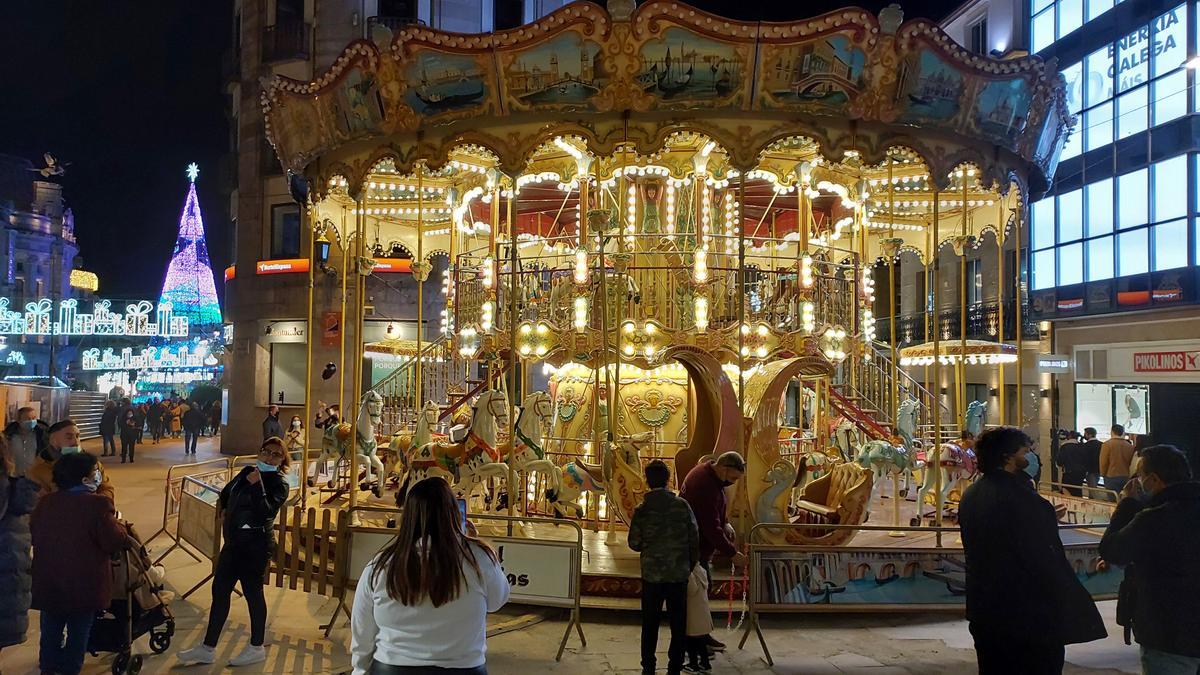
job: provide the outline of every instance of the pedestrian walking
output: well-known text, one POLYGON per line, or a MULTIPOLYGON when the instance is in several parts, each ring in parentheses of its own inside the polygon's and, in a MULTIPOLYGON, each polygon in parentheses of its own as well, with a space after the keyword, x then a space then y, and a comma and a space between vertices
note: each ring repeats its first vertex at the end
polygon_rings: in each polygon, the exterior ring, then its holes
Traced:
POLYGON ((30 521, 33 550, 32 583, 32 607, 40 611, 40 643, 39 662, 42 673, 75 675, 80 672, 93 620, 97 612, 108 609, 112 594, 112 568, 110 556, 130 546, 126 528, 117 521, 112 501, 96 493, 103 480, 96 456, 81 452, 63 455, 53 466, 53 480, 58 489, 40 498, 30 521))
POLYGON ((193 401, 190 405, 187 405, 182 417, 182 425, 184 432, 184 443, 185 455, 195 455, 199 436, 202 434, 206 421, 205 416, 197 404, 193 401))
POLYGON ((211 430, 211 434, 214 438, 219 434, 222 415, 222 406, 220 400, 214 400, 209 408, 209 425, 211 430))
POLYGON ((102 456, 115 456, 117 451, 115 439, 118 432, 117 426, 118 410, 116 402, 110 400, 105 403, 104 408, 99 425, 99 432, 102 438, 102 456))
POLYGON ((140 444, 144 442, 144 434, 146 426, 146 422, 148 406, 143 403, 134 407, 135 424, 137 431, 136 443, 140 444))
POLYGON ((643 673, 655 673, 659 626, 664 602, 671 634, 668 650, 668 674, 677 675, 682 672, 688 639, 688 580, 694 568, 699 567, 701 541, 697 521, 688 502, 667 489, 670 473, 668 466, 659 459, 647 464, 644 471, 649 490, 629 521, 628 548, 640 553, 641 585, 641 665, 643 673))
POLYGON ((236 477, 222 488, 218 502, 221 511, 224 542, 217 561, 212 584, 212 599, 206 634, 201 644, 179 653, 178 660, 185 664, 212 664, 215 660, 215 649, 229 613, 231 597, 235 584, 239 584, 248 607, 251 622, 249 644, 227 665, 244 666, 266 661, 264 642, 267 616, 267 607, 263 588, 268 561, 275 545, 274 526, 276 515, 288 496, 289 488, 284 476, 289 469, 290 461, 280 438, 269 438, 263 442, 254 466, 245 466, 236 477))
POLYGON ((262 424, 263 438, 275 437, 282 438, 284 434, 284 431, 279 420, 279 407, 273 404, 268 407, 267 415, 262 424))
POLYGON ((125 410, 121 422, 121 463, 134 463, 135 447, 138 438, 139 432, 136 415, 132 407, 125 410))
POLYGON ((1140 646, 1143 673, 1150 675, 1184 673, 1193 675, 1200 672, 1200 560, 1200 483, 1193 481, 1186 455, 1173 445, 1156 445, 1144 449, 1137 476, 1128 481, 1100 544, 1100 555, 1108 563, 1126 566, 1126 578, 1118 604, 1118 622, 1130 627, 1140 646))
POLYGON ((1087 448, 1079 439, 1077 432, 1062 430, 1059 435, 1061 440, 1057 456, 1056 462, 1062 470, 1061 480, 1067 493, 1077 497, 1082 496, 1082 485, 1086 479, 1088 465, 1087 448))
POLYGON ((24 643, 28 626, 28 613, 31 603, 32 573, 31 538, 29 526, 29 515, 33 510, 37 501, 38 485, 33 481, 17 476, 8 443, 0 437, 0 587, 6 590, 0 594, 0 649, 24 643))
POLYGON ((1092 599, 1069 565, 1059 536, 1054 506, 1038 495, 1026 471, 1032 439, 1015 427, 997 427, 984 432, 976 441, 975 452, 982 476, 966 489, 960 503, 959 518, 966 561, 966 610, 981 675, 1027 673, 1061 673, 1064 661, 1064 645, 1090 641, 1106 637, 1105 627, 1092 599))
POLYGON ((408 492, 401 514, 398 533, 365 567, 356 588, 351 617, 351 651, 353 675, 486 675, 486 614, 499 610, 509 599, 510 585, 494 551, 476 537, 472 526, 464 520, 449 485, 442 478, 429 478, 416 483, 408 492))
POLYGON ((303 420, 300 415, 294 415, 291 419, 287 432, 284 438, 286 448, 293 458, 302 457, 305 450, 306 438, 303 420))
MULTIPOLYGON (((1104 478, 1104 487, 1108 490, 1117 493, 1121 492, 1130 474, 1130 468, 1135 452, 1134 445, 1125 436, 1125 428, 1119 424, 1114 424, 1111 428, 1111 437, 1101 445, 1100 458, 1100 471, 1104 478)), ((1114 496, 1109 495, 1110 500, 1114 496)))
POLYGON ((1100 457, 1102 444, 1097 437, 1097 430, 1092 427, 1086 427, 1083 431, 1084 456, 1087 464, 1086 483, 1091 490, 1087 493, 1089 498, 1096 499, 1098 492, 1094 490, 1100 486, 1100 457))
POLYGON ((163 436, 163 421, 165 409, 161 400, 156 397, 149 406, 147 413, 147 421, 151 434, 153 443, 157 445, 163 436))

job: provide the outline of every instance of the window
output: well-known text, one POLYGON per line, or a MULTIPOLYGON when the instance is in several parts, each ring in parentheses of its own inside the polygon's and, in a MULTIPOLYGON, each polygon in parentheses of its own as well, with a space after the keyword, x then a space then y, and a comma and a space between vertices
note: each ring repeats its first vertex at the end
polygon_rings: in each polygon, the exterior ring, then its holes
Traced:
POLYGON ((1080 27, 1083 22, 1083 0, 1058 0, 1058 28, 1057 33, 1060 38, 1067 35, 1080 27))
POLYGON ((988 42, 988 21, 986 15, 977 20, 969 26, 969 47, 971 52, 978 55, 987 55, 989 51, 988 42))
POLYGON ((1080 239, 1083 235, 1083 215, 1082 190, 1075 190, 1058 197, 1058 234, 1057 239, 1059 243, 1063 243, 1080 239))
POLYGON ((1154 244, 1153 261, 1155 271, 1174 269, 1188 266, 1187 235, 1187 227, 1186 220, 1181 219, 1174 221, 1153 226, 1153 240, 1154 244))
POLYGON ((1142 169, 1118 177, 1118 227, 1124 229, 1145 224, 1147 220, 1147 169, 1142 169))
POLYGON ((1059 248, 1058 271, 1058 285, 1063 286, 1082 283, 1084 276, 1083 243, 1076 243, 1059 248))
POLYGON ((271 343, 270 348, 270 391, 268 404, 272 403, 284 405, 304 405, 305 397, 307 369, 307 343, 271 343))
POLYGON ((1053 249, 1033 252, 1033 290, 1040 290, 1054 287, 1056 282, 1055 275, 1055 250, 1053 249))
POLYGON ((1090 21, 1098 17, 1113 6, 1113 0, 1086 0, 1086 10, 1085 21, 1090 21))
POLYGON ((1187 113, 1187 100, 1186 96, 1187 82, 1187 74, 1185 70, 1179 70, 1157 80, 1152 84, 1153 90, 1153 102, 1152 106, 1153 118, 1153 125, 1159 125, 1174 119, 1181 117, 1187 113))
POLYGON ((299 206, 295 204, 272 205, 271 241, 269 259, 286 259, 300 257, 300 213, 299 206))
POLYGON ((1110 235, 1091 240, 1087 244, 1087 281, 1099 281, 1113 278, 1113 237, 1110 235))
POLYGON ((1154 222, 1183 218, 1187 211, 1187 156, 1182 155, 1156 163, 1152 168, 1154 184, 1154 207, 1152 218, 1154 222))
POLYGON ((1113 228, 1113 202, 1112 179, 1105 179, 1085 186, 1087 206, 1087 236, 1091 237, 1111 232, 1113 228))
POLYGON ((1046 198, 1033 204, 1032 209, 1033 225, 1033 249, 1039 249, 1053 246, 1055 242, 1055 220, 1054 215, 1055 203, 1053 198, 1046 198))
POLYGON ((1112 101, 1102 104, 1084 113, 1084 130, 1085 134, 1084 141, 1085 149, 1089 151, 1110 144, 1112 140, 1113 129, 1112 114, 1112 101))
POLYGON ((1034 17, 1032 21, 1032 48, 1035 53, 1051 45, 1056 40, 1055 31, 1056 16, 1055 9, 1052 5, 1040 14, 1034 17))
POLYGON ((1117 132, 1118 139, 1126 138, 1147 129, 1147 120, 1148 106, 1147 102, 1148 86, 1141 86, 1119 97, 1117 101, 1117 113, 1118 117, 1117 132))
POLYGON ((975 305, 983 302, 983 286, 982 261, 979 259, 971 259, 966 261, 966 286, 967 296, 966 300, 968 305, 975 305))
POLYGON ((1145 227, 1135 230, 1121 233, 1118 237, 1117 263, 1119 276, 1128 276, 1134 274, 1144 274, 1149 270, 1148 258, 1147 231, 1145 227))

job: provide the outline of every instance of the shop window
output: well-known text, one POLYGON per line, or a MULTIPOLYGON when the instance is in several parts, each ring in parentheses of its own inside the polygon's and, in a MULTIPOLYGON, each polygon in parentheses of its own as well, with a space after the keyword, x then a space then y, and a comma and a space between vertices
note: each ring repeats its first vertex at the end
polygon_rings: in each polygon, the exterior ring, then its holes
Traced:
POLYGON ((1053 198, 1046 198, 1033 204, 1032 213, 1033 249, 1039 249, 1053 246, 1055 242, 1055 220, 1054 216, 1055 202, 1053 198))
POLYGON ((1118 177, 1118 227, 1122 229, 1138 226, 1147 223, 1147 169, 1142 169, 1118 177))
POLYGON ((1055 273, 1055 249, 1050 249, 1046 250, 1033 252, 1033 290, 1041 290, 1054 287, 1056 282, 1055 273))
POLYGON ((1118 266, 1118 274, 1123 277, 1136 274, 1144 274, 1149 270, 1148 255, 1147 228, 1142 228, 1136 230, 1120 233, 1118 240, 1117 260, 1118 266))
POLYGON ((1157 17, 1153 24, 1154 33, 1153 42, 1150 47, 1152 75, 1157 77, 1178 69, 1183 61, 1187 60, 1186 37, 1187 15, 1186 5, 1182 4, 1157 17))
POLYGON ((1087 281, 1099 281, 1113 278, 1113 237, 1110 235, 1087 241, 1087 281))
POLYGON ((1051 45, 1055 40, 1055 31, 1056 15, 1055 8, 1051 6, 1033 18, 1032 23, 1032 48, 1035 53, 1051 45))
POLYGON ((1089 184, 1085 188, 1087 207, 1087 235, 1091 237, 1111 232, 1113 228, 1113 202, 1112 179, 1109 178, 1089 184))
POLYGON ((1091 107, 1112 98, 1113 94, 1112 81, 1112 56, 1107 45, 1085 57, 1084 66, 1086 79, 1084 88, 1085 106, 1091 107))
POLYGON ((273 205, 270 213, 272 217, 271 230, 271 242, 269 259, 286 259, 300 257, 300 215, 299 206, 295 204, 273 205))
POLYGON ((1154 195, 1152 221, 1157 222, 1181 218, 1186 215, 1187 183, 1187 159, 1184 154, 1173 158, 1153 164, 1154 195))
POLYGON ((1188 254, 1186 245, 1181 245, 1186 242, 1187 235, 1186 220, 1178 220, 1159 224, 1153 227, 1153 236, 1154 248, 1153 259, 1155 272, 1188 266, 1188 254))
POLYGON ((270 347, 270 399, 267 403, 286 405, 303 405, 305 401, 305 383, 307 372, 307 347, 305 343, 272 343, 270 347))
POLYGON ((1084 140, 1085 150, 1089 151, 1110 144, 1112 140, 1113 129, 1112 112, 1112 102, 1110 101, 1096 107, 1084 113, 1084 118, 1085 135, 1084 140))
POLYGON ((1058 197, 1058 234, 1057 239, 1059 243, 1063 243, 1080 239, 1083 235, 1083 214, 1082 191, 1077 189, 1062 195, 1058 197))
POLYGON ((1156 126, 1183 116, 1187 113, 1187 101, 1186 97, 1187 81, 1187 72, 1181 69, 1174 73, 1157 80, 1152 84, 1153 90, 1153 124, 1156 126))
POLYGON ((967 305, 975 305, 983 302, 983 287, 982 260, 975 258, 966 261, 966 275, 967 305))
POLYGON ((1148 95, 1148 86, 1141 86, 1119 97, 1117 101, 1117 138, 1120 139, 1128 137, 1146 130, 1148 109, 1147 101, 1148 95))
POLYGON ((1082 283, 1084 276, 1083 243, 1076 243, 1059 248, 1058 270, 1058 285, 1064 286, 1082 283))

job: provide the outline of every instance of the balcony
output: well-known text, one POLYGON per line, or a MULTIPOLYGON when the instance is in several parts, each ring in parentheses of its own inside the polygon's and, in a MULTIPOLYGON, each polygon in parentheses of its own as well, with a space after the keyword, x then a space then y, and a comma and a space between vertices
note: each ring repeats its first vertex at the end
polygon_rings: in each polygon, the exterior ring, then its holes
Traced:
MULTIPOLYGON (((998 341, 999 303, 990 302, 970 305, 966 308, 967 314, 966 339, 998 341)), ((923 313, 902 314, 896 317, 897 344, 901 348, 932 341, 932 333, 926 334, 927 315, 923 313)), ((961 314, 958 308, 943 310, 937 314, 935 319, 940 330, 942 340, 960 340, 961 314)), ((1014 301, 1005 301, 1004 312, 1004 336, 1006 341, 1015 341, 1016 319, 1014 301)), ((1022 310, 1022 339, 1039 339, 1038 321, 1029 316, 1028 304, 1022 310)), ((876 340, 883 343, 890 342, 890 317, 878 317, 876 324, 876 340)))
POLYGON ((293 21, 268 26, 264 28, 262 46, 262 61, 269 64, 295 60, 308 60, 312 54, 311 43, 312 27, 310 23, 293 21))
POLYGON ((372 16, 367 19, 367 36, 370 37, 377 26, 386 28, 394 32, 405 27, 415 25, 425 25, 424 21, 413 17, 391 16, 372 16))

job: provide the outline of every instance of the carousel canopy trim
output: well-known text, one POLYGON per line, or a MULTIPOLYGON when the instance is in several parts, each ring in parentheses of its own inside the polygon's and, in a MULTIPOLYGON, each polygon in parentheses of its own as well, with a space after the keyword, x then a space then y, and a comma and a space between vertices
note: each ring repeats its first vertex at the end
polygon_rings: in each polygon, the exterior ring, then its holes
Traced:
POLYGON ((748 112, 785 119, 802 116, 877 123, 904 135, 908 126, 953 136, 987 157, 1003 149, 1035 167, 1042 183, 1053 173, 1060 150, 1075 120, 1066 107, 1063 77, 1038 57, 998 60, 972 55, 924 18, 903 22, 899 8, 884 9, 879 18, 855 7, 792 23, 748 23, 719 18, 670 0, 652 0, 637 8, 629 22, 616 20, 604 8, 585 2, 571 4, 530 25, 495 34, 462 35, 416 26, 400 29, 386 45, 360 40, 349 45, 327 73, 308 83, 276 76, 262 94, 268 135, 285 167, 298 173, 333 150, 356 142, 408 134, 391 147, 398 160, 408 164, 421 158, 437 166, 447 161, 417 135, 439 125, 476 129, 523 116, 531 120, 567 114, 585 129, 590 115, 615 118, 626 112, 744 116, 748 112))
POLYGON ((946 340, 940 342, 936 351, 932 342, 928 342, 906 348, 900 349, 900 366, 920 366, 932 364, 936 359, 945 365, 964 361, 968 364, 995 364, 1012 363, 1017 361, 1017 348, 1012 344, 978 340, 965 340, 965 347, 961 340, 946 340))

